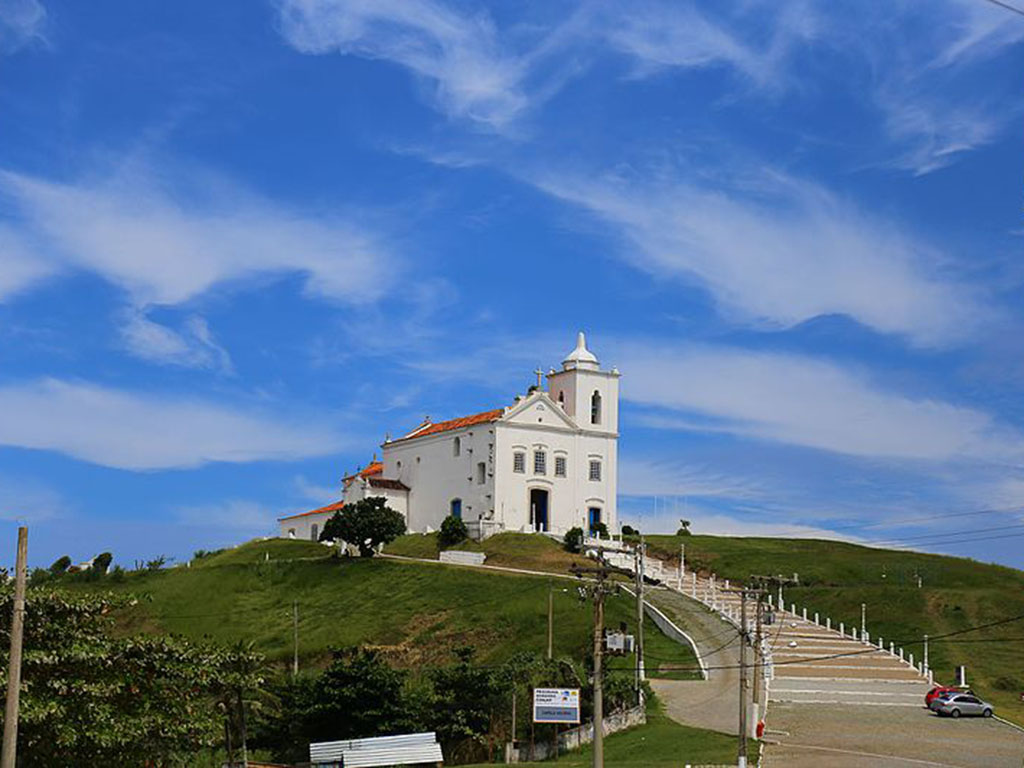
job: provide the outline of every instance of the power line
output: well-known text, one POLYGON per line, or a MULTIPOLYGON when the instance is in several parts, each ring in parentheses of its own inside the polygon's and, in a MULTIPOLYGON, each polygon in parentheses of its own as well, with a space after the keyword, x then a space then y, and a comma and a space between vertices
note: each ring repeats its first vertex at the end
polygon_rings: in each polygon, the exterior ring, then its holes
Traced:
POLYGON ((1024 10, 1021 9, 1000 0, 986 0, 987 2, 1019 15, 1024 16, 1024 10))

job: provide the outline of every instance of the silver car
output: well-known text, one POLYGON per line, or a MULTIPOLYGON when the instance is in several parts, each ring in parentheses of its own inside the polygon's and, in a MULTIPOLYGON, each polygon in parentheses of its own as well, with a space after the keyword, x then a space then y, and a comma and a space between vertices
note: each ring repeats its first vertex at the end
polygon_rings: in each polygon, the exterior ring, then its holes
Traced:
POLYGON ((946 697, 942 697, 940 705, 934 708, 938 715, 947 715, 954 718, 958 718, 962 716, 976 716, 991 717, 994 710, 993 706, 973 695, 962 693, 946 697))

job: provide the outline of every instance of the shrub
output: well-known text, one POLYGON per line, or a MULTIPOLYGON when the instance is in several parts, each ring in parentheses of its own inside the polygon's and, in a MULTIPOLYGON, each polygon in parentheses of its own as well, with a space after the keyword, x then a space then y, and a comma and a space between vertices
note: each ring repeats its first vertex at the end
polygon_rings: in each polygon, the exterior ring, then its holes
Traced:
POLYGON ((606 524, 600 521, 591 527, 591 535, 600 538, 609 538, 609 532, 606 524))
POLYGON ((450 515, 444 519, 441 525, 438 538, 439 545, 443 548, 454 546, 468 538, 468 530, 464 521, 460 518, 453 515, 450 515))
POLYGON ((637 529, 629 525, 623 525, 622 530, 622 534, 625 536, 636 536, 640 535, 640 531, 637 529))
POLYGON ((103 552, 96 556, 93 561, 93 568, 97 573, 106 574, 113 559, 112 553, 108 552, 103 552))
POLYGON ((584 536, 583 528, 577 527, 573 527, 568 530, 565 535, 563 541, 563 545, 565 550, 572 553, 581 553, 584 536))
POLYGON ((67 554, 57 559, 49 568, 50 573, 53 575, 59 575, 65 573, 71 565, 71 559, 67 554))

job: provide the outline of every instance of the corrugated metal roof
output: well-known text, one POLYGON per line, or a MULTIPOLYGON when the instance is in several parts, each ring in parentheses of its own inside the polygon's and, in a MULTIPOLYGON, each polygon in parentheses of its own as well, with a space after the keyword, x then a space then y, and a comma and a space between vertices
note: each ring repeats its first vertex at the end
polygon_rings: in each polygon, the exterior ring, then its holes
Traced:
POLYGON ((443 762, 443 755, 434 732, 425 733, 317 743, 310 744, 310 762, 316 765, 342 765, 346 768, 371 768, 377 766, 414 765, 426 763, 435 764, 443 762))

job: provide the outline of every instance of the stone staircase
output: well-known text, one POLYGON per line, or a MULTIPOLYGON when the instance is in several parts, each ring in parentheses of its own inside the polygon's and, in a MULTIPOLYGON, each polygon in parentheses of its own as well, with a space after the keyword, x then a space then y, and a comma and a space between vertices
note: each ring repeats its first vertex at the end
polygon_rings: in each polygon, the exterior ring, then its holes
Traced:
MULTIPOLYGON (((764 672, 770 702, 921 707, 931 679, 930 672, 902 650, 878 640, 871 640, 867 632, 860 638, 857 628, 848 632, 843 625, 833 626, 833 622, 791 605, 778 608, 776 599, 769 599, 775 622, 763 628, 764 672)), ((741 619, 741 600, 727 580, 702 577, 692 572, 683 574, 681 585, 678 572, 667 581, 670 586, 699 601, 738 627, 741 619)), ((754 626, 753 606, 748 604, 748 626, 752 631, 754 626)))

